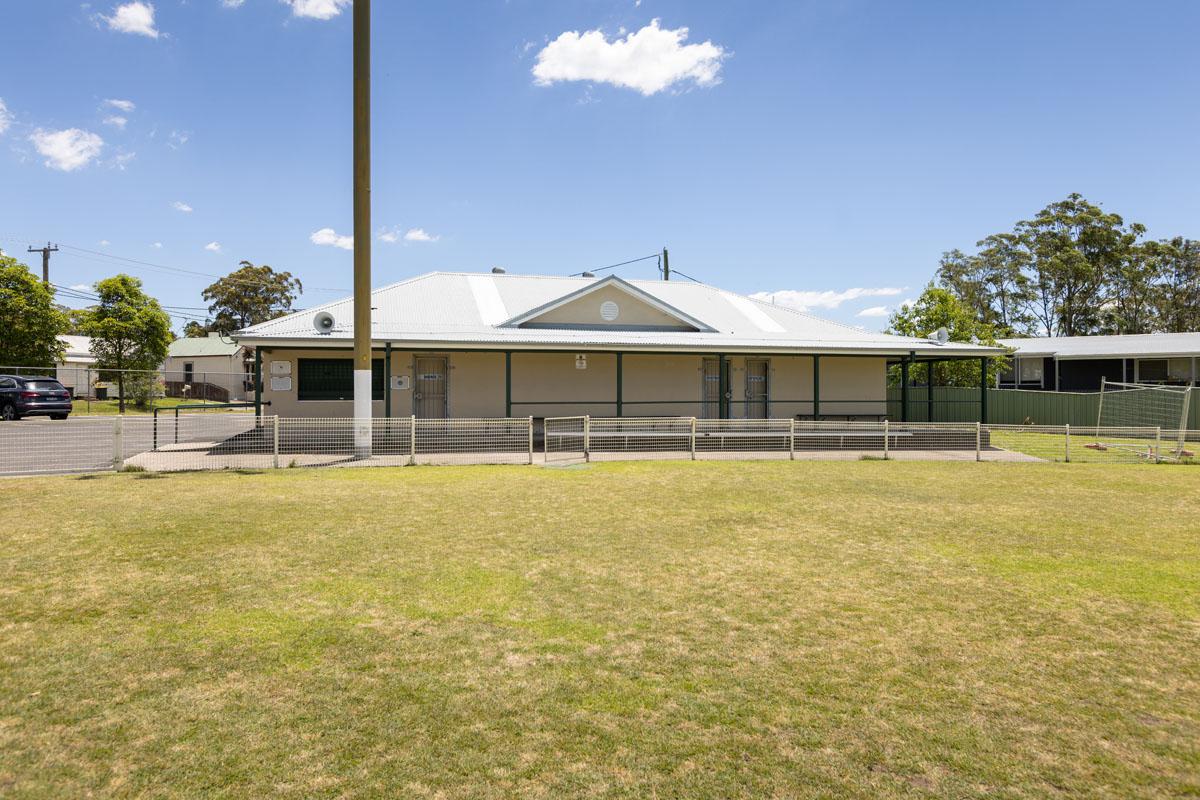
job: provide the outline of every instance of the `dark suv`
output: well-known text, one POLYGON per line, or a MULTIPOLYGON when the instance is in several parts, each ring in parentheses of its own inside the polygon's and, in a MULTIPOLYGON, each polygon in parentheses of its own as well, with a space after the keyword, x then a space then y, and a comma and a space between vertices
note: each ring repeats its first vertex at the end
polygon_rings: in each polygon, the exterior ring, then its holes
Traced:
POLYGON ((56 420, 65 420, 73 409, 69 391, 55 378, 44 376, 21 376, 0 374, 0 420, 10 421, 19 419, 24 416, 44 415, 56 420))

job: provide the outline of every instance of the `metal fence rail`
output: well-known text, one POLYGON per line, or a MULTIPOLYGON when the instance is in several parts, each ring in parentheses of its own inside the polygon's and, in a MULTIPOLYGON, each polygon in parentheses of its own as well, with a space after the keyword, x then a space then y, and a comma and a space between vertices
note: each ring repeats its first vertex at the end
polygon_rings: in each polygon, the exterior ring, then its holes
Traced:
POLYGON ((352 419, 294 419, 230 412, 226 414, 184 414, 177 417, 73 417, 66 421, 30 420, 0 424, 0 475, 15 475, 131 469, 168 471, 317 466, 397 466, 415 464, 527 464, 639 459, 856 459, 1022 461, 1119 464, 1200 463, 1200 430, 1179 431, 1148 427, 1106 427, 983 425, 976 423, 911 423, 797 420, 793 419, 721 420, 689 417, 595 418, 584 416, 548 418, 540 425, 532 418, 437 419, 391 418, 373 420, 373 455, 367 459, 356 458, 352 419))

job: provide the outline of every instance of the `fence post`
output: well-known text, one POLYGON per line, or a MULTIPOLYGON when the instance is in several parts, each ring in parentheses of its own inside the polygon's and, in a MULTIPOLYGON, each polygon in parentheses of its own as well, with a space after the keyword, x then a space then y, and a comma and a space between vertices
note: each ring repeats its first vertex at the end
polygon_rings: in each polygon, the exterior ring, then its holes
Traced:
POLYGON ((585 462, 590 462, 590 415, 584 415, 583 436, 583 446, 585 462))
POLYGON ((416 442, 417 438, 416 434, 417 420, 415 414, 410 416, 410 466, 416 466, 416 442))
POLYGON ((279 416, 275 414, 273 425, 273 468, 278 469, 280 465, 280 423, 279 416))
POLYGON ((113 470, 120 471, 123 467, 123 416, 119 415, 114 418, 113 437, 113 470))
POLYGON ((883 422, 884 427, 883 446, 883 456, 884 460, 889 460, 890 456, 890 421, 885 418, 883 422))
POLYGON ((794 416, 789 419, 789 460, 795 461, 795 418, 794 416))
POLYGON ((1065 425, 1065 463, 1070 463, 1071 459, 1070 444, 1070 425, 1069 423, 1065 425))
POLYGON ((691 460, 695 461, 697 456, 696 442, 697 428, 697 418, 692 416, 690 423, 690 454, 691 460))
POLYGON ((1162 429, 1160 425, 1159 427, 1156 427, 1156 435, 1154 453, 1154 462, 1157 464, 1161 463, 1161 437, 1162 429))
POLYGON ((534 463, 534 430, 533 417, 529 415, 528 420, 528 464, 531 465, 534 463))
POLYGON ((976 426, 976 460, 977 462, 982 460, 981 455, 981 445, 982 423, 977 421, 976 426))

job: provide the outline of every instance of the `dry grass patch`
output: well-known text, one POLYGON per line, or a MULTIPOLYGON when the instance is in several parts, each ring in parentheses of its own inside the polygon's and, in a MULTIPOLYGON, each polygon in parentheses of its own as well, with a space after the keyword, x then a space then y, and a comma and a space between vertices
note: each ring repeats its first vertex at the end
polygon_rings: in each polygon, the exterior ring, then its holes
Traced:
POLYGON ((1200 494, 1194 469, 1036 464, 703 462, 596 465, 585 469, 427 468, 176 475, 150 482, 127 475, 4 482, 4 506, 11 520, 0 544, 0 796, 567 797, 911 797, 1176 796, 1200 793, 1200 494))

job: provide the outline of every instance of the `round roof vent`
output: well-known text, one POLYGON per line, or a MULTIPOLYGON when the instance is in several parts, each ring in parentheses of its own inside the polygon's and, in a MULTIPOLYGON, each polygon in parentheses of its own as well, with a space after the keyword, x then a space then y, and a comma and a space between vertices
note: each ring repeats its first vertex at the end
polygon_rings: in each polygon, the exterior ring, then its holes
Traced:
POLYGON ((619 315, 619 307, 617 303, 610 300, 602 303, 600 307, 600 315, 604 321, 612 322, 617 319, 619 315))

